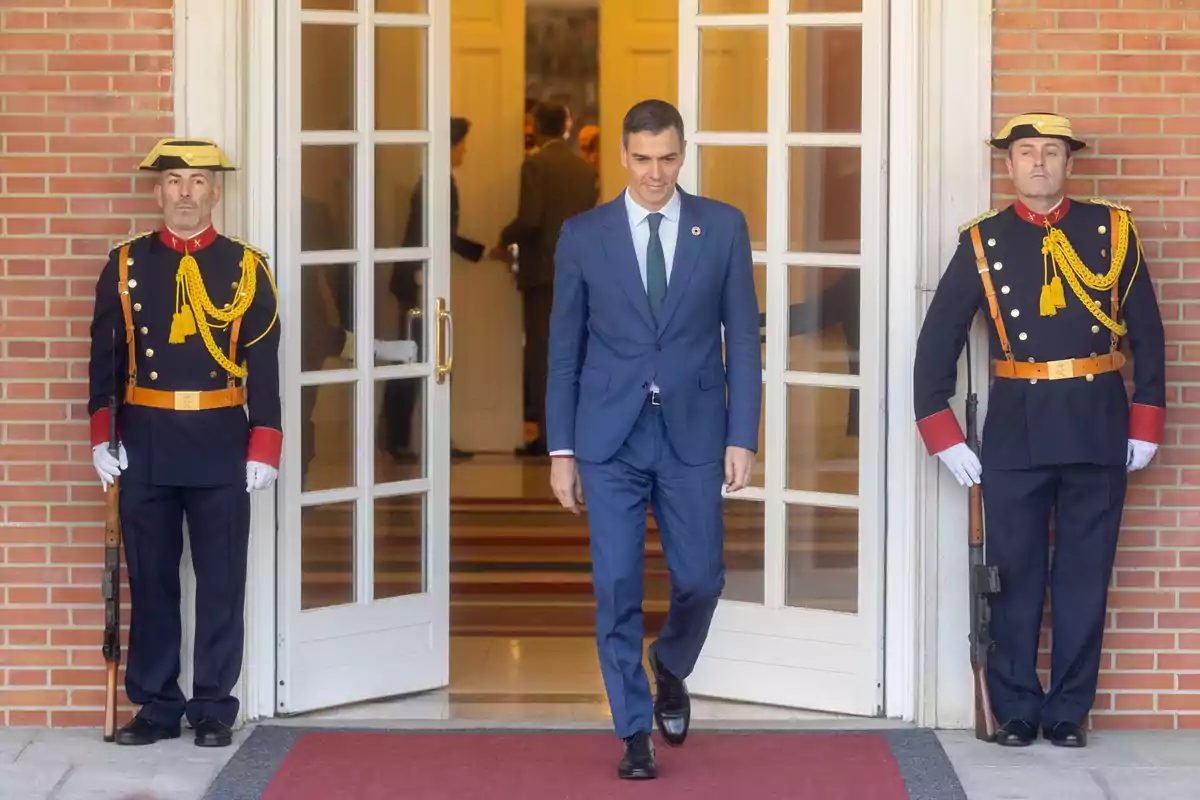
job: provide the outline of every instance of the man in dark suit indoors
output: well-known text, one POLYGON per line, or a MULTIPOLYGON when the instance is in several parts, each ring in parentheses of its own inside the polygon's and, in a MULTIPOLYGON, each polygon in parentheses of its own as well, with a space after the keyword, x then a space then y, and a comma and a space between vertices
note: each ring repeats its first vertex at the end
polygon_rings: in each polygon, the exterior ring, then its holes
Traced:
POLYGON ((564 106, 545 102, 534 110, 537 151, 524 162, 521 173, 519 209, 516 218, 500 233, 500 242, 491 254, 499 260, 509 260, 507 247, 517 243, 520 255, 516 281, 522 295, 525 338, 524 370, 527 377, 534 422, 538 428, 538 437, 517 452, 522 455, 546 455, 544 398, 546 389, 550 314, 553 300, 554 253, 559 233, 564 221, 594 207, 596 203, 596 172, 565 142, 570 116, 564 106))
MULTIPOLYGON (((422 319, 416 316, 409 326, 410 311, 421 312, 423 286, 420 281, 421 261, 395 264, 389 288, 401 308, 401 340, 378 343, 377 356, 387 361, 404 362, 417 359, 422 342, 422 319)), ((421 385, 417 380, 391 380, 385 386, 382 414, 383 449, 398 460, 407 461, 415 457, 411 448, 411 423, 421 385)), ((450 220, 451 250, 467 261, 479 262, 484 254, 484 245, 459 235, 458 226, 460 213, 458 188, 452 172, 450 180, 450 220)), ((403 247, 422 247, 425 243, 424 215, 426 199, 423 179, 418 181, 412 192, 403 242, 403 247)), ((461 166, 466 152, 466 139, 470 129, 470 120, 454 116, 451 120, 451 170, 461 166)), ((459 449, 451 442, 451 455, 455 458, 469 458, 472 454, 459 449)))

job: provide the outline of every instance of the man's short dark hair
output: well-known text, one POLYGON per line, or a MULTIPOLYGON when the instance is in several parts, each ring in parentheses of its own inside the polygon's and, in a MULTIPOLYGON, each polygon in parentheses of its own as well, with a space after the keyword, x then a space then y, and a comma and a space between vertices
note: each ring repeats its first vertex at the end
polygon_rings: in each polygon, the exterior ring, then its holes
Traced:
POLYGON ((538 135, 548 138, 560 138, 565 134, 568 117, 567 109, 563 105, 555 103, 541 103, 533 111, 535 130, 538 135))
POLYGON ((674 127, 682 146, 685 140, 682 117, 679 112, 671 103, 656 99, 648 99, 635 104, 627 113, 623 121, 622 136, 622 144, 627 148, 630 135, 637 133, 657 134, 674 127))

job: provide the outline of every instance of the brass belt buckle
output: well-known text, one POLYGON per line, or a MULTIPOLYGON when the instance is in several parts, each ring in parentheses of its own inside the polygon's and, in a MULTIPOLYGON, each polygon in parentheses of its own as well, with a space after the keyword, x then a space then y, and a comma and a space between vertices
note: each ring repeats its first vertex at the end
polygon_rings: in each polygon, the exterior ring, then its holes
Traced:
POLYGON ((200 391, 178 391, 174 393, 174 409, 181 411, 195 411, 200 410, 200 391))
POLYGON ((1048 374, 1048 379, 1053 380, 1072 378, 1075 376, 1073 359, 1060 360, 1047 362, 1048 374))

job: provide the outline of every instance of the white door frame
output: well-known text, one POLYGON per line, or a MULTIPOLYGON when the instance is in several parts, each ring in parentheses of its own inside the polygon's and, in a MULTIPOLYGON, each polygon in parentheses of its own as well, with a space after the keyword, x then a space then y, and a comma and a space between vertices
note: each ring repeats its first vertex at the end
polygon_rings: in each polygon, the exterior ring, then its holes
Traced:
MULTIPOLYGON (((888 485, 886 567, 885 715, 926 726, 966 727, 971 719, 970 679, 966 657, 965 558, 966 496, 923 450, 912 417, 911 366, 919 325, 931 293, 956 241, 957 225, 988 207, 990 196, 990 158, 982 143, 991 128, 991 8, 985 0, 890 0, 890 25, 888 291, 889 325, 887 416, 888 485), (949 48, 972 42, 972 59, 951 59, 949 48)), ((214 136, 242 170, 226 182, 224 228, 275 254, 275 188, 277 169, 275 146, 275 17, 273 0, 175 0, 175 134, 214 136)), ((275 609, 275 503, 271 493, 260 493, 254 500, 246 616, 246 654, 240 689, 244 719, 274 716, 276 638, 275 609)), ((977 381, 986 408, 986 387, 977 381)), ((283 336, 296 335, 285 323, 283 336)))
MULTIPOLYGON (((972 680, 968 661, 967 494, 926 452, 915 428, 912 398, 912 367, 919 327, 939 278, 956 247, 959 225, 990 206, 992 158, 984 143, 992 127, 992 12, 988 0, 891 0, 892 54, 890 135, 891 189, 889 235, 888 472, 888 510, 885 714, 931 727, 968 728, 973 720, 972 680), (973 55, 965 60, 951 54, 964 48, 973 55)), ((975 358, 981 420, 987 409, 987 358, 975 358)), ((962 420, 966 370, 960 369, 959 388, 951 403, 962 420)), ((978 324, 970 342, 976 353, 987 353, 986 335, 978 324)))

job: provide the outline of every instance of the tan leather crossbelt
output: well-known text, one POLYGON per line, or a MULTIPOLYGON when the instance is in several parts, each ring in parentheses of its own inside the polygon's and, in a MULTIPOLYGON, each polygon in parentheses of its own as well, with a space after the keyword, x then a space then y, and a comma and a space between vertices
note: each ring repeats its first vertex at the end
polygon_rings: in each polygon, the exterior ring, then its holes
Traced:
MULTIPOLYGON (((244 386, 237 386, 232 375, 228 375, 228 386, 223 389, 196 391, 171 391, 154 389, 137 385, 136 350, 133 319, 129 294, 128 273, 130 244, 125 244, 119 252, 119 294, 126 331, 129 370, 125 398, 126 404, 178 411, 198 411, 241 406, 245 404, 246 390, 244 386)), ((236 364, 236 350, 242 319, 239 315, 233 322, 231 329, 229 359, 236 364)))
POLYGON ((245 403, 245 388, 239 386, 220 389, 200 391, 167 391, 132 385, 127 387, 125 400, 127 404, 179 411, 198 411, 241 406, 245 403))
MULTIPOLYGON (((1119 370, 1125 364, 1125 356, 1117 349, 1118 343, 1116 334, 1110 335, 1110 352, 1103 355, 1046 362, 1019 362, 1014 358, 998 304, 978 225, 973 225, 970 232, 977 267, 984 289, 990 315, 995 325, 998 338, 1005 356, 1004 360, 993 360, 993 375, 997 378, 1058 380, 1072 378, 1089 378, 1095 375, 1119 370)), ((1118 285, 1115 281, 1110 292, 1111 316, 1115 321, 1119 310, 1118 285)), ((1112 237, 1112 246, 1115 252, 1117 240, 1118 216, 1115 209, 1110 209, 1112 237)))
POLYGON ((996 359, 993 363, 995 376, 1001 378, 1058 380, 1070 378, 1083 378, 1119 370, 1125 363, 1125 356, 1120 351, 1091 357, 1070 359, 1046 362, 1010 362, 996 359))

